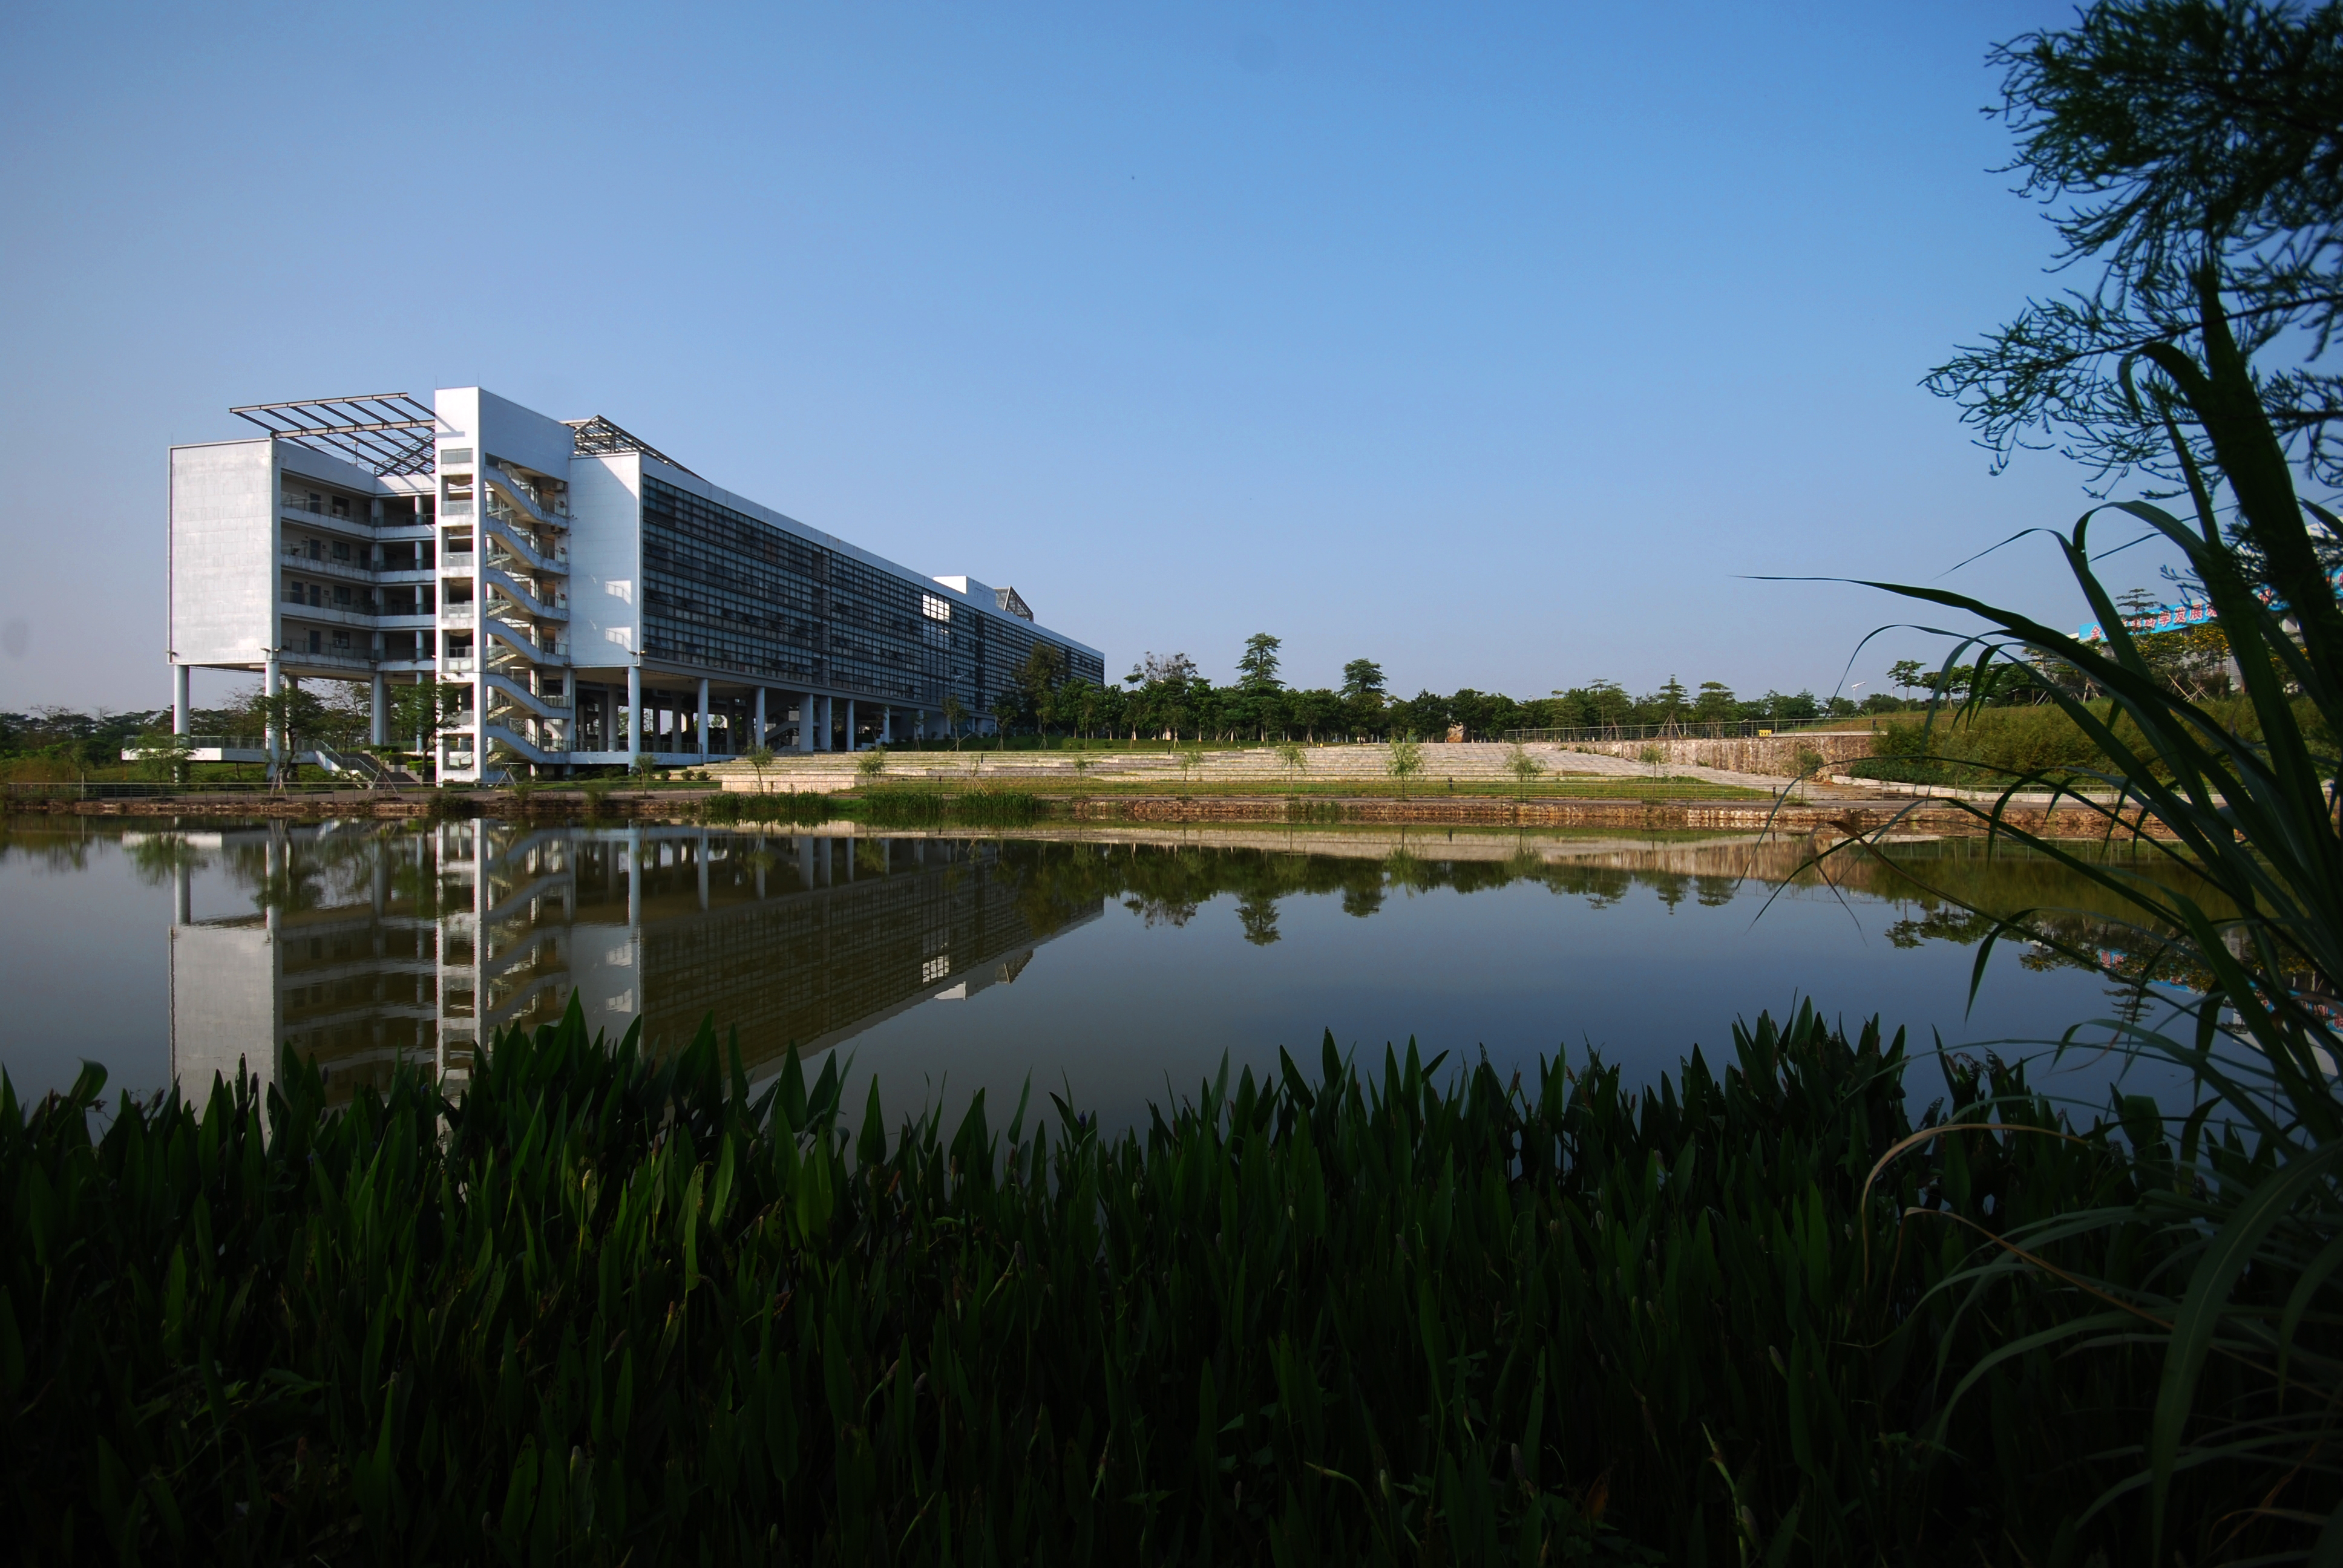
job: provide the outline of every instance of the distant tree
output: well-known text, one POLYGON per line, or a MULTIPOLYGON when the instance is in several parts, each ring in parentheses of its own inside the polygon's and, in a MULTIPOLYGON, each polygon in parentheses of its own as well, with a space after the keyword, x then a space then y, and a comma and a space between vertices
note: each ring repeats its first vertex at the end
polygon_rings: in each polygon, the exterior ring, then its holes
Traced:
POLYGON ((759 744, 744 752, 742 759, 750 765, 757 779, 759 795, 765 792, 765 772, 775 762, 775 753, 767 746, 759 744))
POLYGON ((1517 799, 1524 797, 1528 787, 1544 771, 1544 766, 1540 759, 1528 754, 1520 743, 1511 746, 1505 763, 1506 769, 1514 777, 1517 783, 1517 799))
POLYGON ((1303 730, 1305 739, 1314 744, 1322 737, 1342 733, 1345 720, 1345 702, 1339 693, 1323 688, 1294 692, 1288 715, 1292 723, 1303 730))
POLYGON ((1281 689, 1279 652, 1282 639, 1262 631, 1249 638, 1237 666, 1239 672, 1238 689, 1248 693, 1266 693, 1281 689))
POLYGON ((1571 722, 1581 725, 1611 727, 1626 723, 1632 716, 1634 703, 1618 682, 1606 679, 1595 679, 1580 688, 1554 693, 1574 715, 1571 722))
POLYGON ((468 698, 471 688, 461 684, 438 682, 427 675, 412 684, 389 686, 387 731, 394 744, 427 756, 436 752, 437 740, 447 720, 468 698))
POLYGON ((1385 690, 1385 675, 1380 664, 1365 658, 1356 658, 1346 663, 1342 670, 1342 694, 1347 700, 1371 697, 1380 698, 1385 690))
POLYGON ((1664 724, 1675 722, 1683 717, 1688 709, 1687 691, 1676 676, 1672 674, 1655 695, 1655 705, 1660 710, 1659 722, 1664 724))
POLYGON ((1054 706, 1052 699, 1066 680, 1066 664, 1061 650, 1047 642, 1036 641, 1013 678, 1016 718, 1045 724, 1054 706))
POLYGON ((1693 716, 1703 722, 1718 722, 1733 719, 1737 713, 1738 702, 1730 688, 1720 682, 1712 680, 1700 683, 1693 716))
POLYGON ((1390 706, 1386 726, 1394 733, 1420 736, 1444 737, 1452 721, 1448 699, 1440 694, 1423 689, 1413 698, 1390 706))
POLYGON ((1402 798, 1405 798, 1408 779, 1421 772, 1423 765, 1423 746, 1411 735, 1401 735, 1390 742, 1386 770, 1397 781, 1402 798))

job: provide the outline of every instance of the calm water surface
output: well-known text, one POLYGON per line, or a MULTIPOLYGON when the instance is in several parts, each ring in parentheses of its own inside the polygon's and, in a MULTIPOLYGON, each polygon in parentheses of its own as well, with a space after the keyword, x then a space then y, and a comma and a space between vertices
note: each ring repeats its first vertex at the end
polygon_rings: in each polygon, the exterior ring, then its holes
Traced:
MULTIPOLYGON (((1028 1081, 1121 1125, 1231 1061, 1272 1067, 1281 1046, 1314 1069, 1322 1032, 1379 1059, 1385 1042, 1488 1057, 1502 1070, 1594 1050, 1649 1083, 1698 1043, 1715 1064, 1729 1053, 1731 1022, 1809 998, 1851 1025, 1872 1015, 1951 1044, 2040 1037, 2112 1010, 2107 981, 2012 948, 1996 954, 1978 1005, 1964 1013, 1977 929, 1891 870, 1842 859, 1831 886, 1808 869, 1806 849, 1743 837, 1282 829, 1050 831, 981 838, 665 827, 530 829, 477 821, 417 829, 369 822, 153 831, 15 825, 0 837, 0 1059, 21 1097, 66 1084, 87 1059, 141 1093, 294 1051, 321 1061, 345 1089, 414 1059, 461 1074, 496 1027, 552 1019, 573 995, 614 1036, 638 1019, 655 1047, 679 1042, 708 1015, 738 1030, 752 1073, 769 1072, 791 1046, 850 1062, 854 1106, 875 1072, 890 1115, 984 1090, 1002 1118, 1028 1081)), ((1896 860, 1920 881, 2021 908, 2072 897, 2055 869, 1954 840, 1898 845, 1896 860)), ((2108 1065, 2089 1060, 2054 1087, 2101 1100, 2108 1065)))

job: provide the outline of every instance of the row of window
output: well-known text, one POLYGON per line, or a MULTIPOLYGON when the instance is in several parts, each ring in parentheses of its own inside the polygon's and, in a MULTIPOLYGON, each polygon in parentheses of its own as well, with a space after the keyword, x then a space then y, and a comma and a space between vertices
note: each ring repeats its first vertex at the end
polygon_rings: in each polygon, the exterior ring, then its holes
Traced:
MULTIPOLYGON (((980 613, 954 616, 952 602, 861 560, 821 548, 759 521, 646 476, 643 495, 644 631, 646 654, 729 668, 781 682, 800 681, 869 693, 888 699, 939 705, 949 691, 972 709, 983 708, 1012 680, 1039 637, 1024 627, 980 613)), ((1099 658, 1060 647, 1071 675, 1097 682, 1104 678, 1099 658)))
POLYGON ((427 589, 402 586, 381 589, 335 583, 320 583, 287 577, 281 597, 284 604, 369 615, 414 615, 432 613, 427 589))

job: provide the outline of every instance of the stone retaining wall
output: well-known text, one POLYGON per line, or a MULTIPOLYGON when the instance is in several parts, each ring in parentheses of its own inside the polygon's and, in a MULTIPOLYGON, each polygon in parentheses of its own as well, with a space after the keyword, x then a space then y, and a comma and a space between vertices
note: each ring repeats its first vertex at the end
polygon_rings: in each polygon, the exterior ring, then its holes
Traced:
POLYGON ((1804 771, 1799 754, 1819 755, 1827 765, 1873 757, 1875 736, 1867 729, 1859 731, 1833 731, 1731 739, 1677 739, 1574 743, 1560 749, 1645 761, 1648 749, 1660 749, 1664 765, 1705 767, 1775 777, 1794 777, 1804 771))

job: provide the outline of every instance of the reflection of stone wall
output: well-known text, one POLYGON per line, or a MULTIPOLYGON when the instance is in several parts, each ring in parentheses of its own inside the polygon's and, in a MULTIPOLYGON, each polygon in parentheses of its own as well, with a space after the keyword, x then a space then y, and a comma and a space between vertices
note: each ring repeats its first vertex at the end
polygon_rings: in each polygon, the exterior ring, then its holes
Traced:
POLYGON ((274 956, 269 933, 256 918, 232 924, 183 925, 171 929, 169 949, 172 1070, 186 1097, 199 1101, 207 1096, 215 1076, 232 1081, 241 1070, 273 1082, 276 1049, 274 956))

